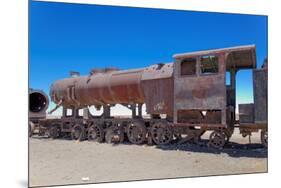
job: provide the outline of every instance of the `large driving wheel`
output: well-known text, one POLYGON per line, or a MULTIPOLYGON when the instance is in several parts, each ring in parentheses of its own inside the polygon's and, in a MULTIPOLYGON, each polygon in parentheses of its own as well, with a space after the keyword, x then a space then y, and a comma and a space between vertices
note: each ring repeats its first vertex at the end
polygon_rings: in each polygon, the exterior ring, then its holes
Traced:
POLYGON ((85 129, 83 125, 82 124, 78 124, 76 125, 72 128, 71 135, 71 139, 75 140, 79 140, 80 141, 84 140, 85 136, 85 129))
POLYGON ((138 121, 129 124, 127 130, 127 135, 130 142, 134 144, 141 144, 146 140, 146 136, 147 132, 146 128, 144 124, 144 122, 138 121))
POLYGON ((268 131, 266 130, 262 130, 261 133, 261 141, 263 145, 263 146, 267 148, 268 146, 268 131))
POLYGON ((209 147, 211 147, 217 149, 222 149, 225 144, 226 140, 226 136, 224 132, 222 131, 217 130, 213 131, 210 135, 209 140, 209 144, 208 142, 209 147))
POLYGON ((151 128, 151 135, 154 142, 158 145, 164 145, 170 143, 173 138, 173 133, 171 129, 168 125, 168 124, 162 122, 158 122, 154 124, 153 124, 151 128))
POLYGON ((49 130, 49 137, 52 137, 50 138, 55 139, 59 137, 60 133, 59 125, 55 124, 54 125, 53 124, 49 130))
POLYGON ((88 131, 88 140, 91 141, 103 142, 104 136, 104 131, 102 125, 97 124, 97 125, 95 124, 91 126, 88 131))
POLYGON ((114 144, 120 143, 124 141, 124 132, 122 128, 121 127, 117 127, 111 126, 113 127, 109 127, 106 131, 105 137, 105 141, 108 143, 116 143, 114 144))

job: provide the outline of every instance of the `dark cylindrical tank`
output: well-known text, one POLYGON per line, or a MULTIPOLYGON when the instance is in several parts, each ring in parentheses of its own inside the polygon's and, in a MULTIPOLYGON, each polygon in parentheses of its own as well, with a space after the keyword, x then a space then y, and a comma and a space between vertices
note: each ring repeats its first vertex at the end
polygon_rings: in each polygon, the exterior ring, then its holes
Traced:
POLYGON ((30 118, 34 118, 45 117, 47 108, 48 108, 49 102, 48 96, 41 90, 36 90, 30 89, 29 92, 29 114, 30 118))
POLYGON ((51 99, 57 104, 60 103, 65 106, 88 106, 93 105, 116 104, 123 104, 144 103, 144 95, 143 91, 141 87, 141 80, 143 72, 143 69, 137 69, 122 71, 107 69, 101 70, 93 70, 89 76, 78 76, 65 79, 54 82, 51 87, 50 92, 51 99))

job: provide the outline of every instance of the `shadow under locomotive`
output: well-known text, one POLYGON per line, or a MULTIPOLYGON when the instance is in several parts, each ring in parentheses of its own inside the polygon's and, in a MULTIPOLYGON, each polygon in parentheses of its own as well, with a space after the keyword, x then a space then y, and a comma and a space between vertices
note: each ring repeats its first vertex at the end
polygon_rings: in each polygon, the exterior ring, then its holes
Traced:
MULTIPOLYGON (((256 158, 266 158, 268 157, 268 153, 267 148, 264 148, 262 144, 255 143, 241 144, 233 142, 230 142, 226 144, 225 145, 222 149, 216 149, 208 147, 208 141, 207 139, 203 139, 198 143, 191 143, 193 142, 179 144, 176 140, 172 141, 170 144, 164 145, 155 145, 155 148, 158 149, 168 151, 182 151, 200 153, 221 154, 226 154, 231 157, 237 158, 241 157, 256 158)), ((33 136, 32 139, 40 140, 45 141, 50 141, 50 138, 45 136, 33 136)), ((111 143, 113 147, 114 146, 118 146, 119 144, 126 145, 135 145, 131 143, 126 139, 123 143, 111 143)), ((57 138, 57 140, 69 141, 73 141, 70 137, 66 136, 65 137, 57 138)), ((151 145, 147 145, 147 147, 154 147, 151 145)), ((107 144, 105 143, 100 143, 103 144, 107 144)))
POLYGON ((209 140, 202 140, 202 142, 198 144, 191 143, 183 144, 173 144, 161 146, 155 146, 158 148, 164 150, 174 150, 181 151, 196 152, 200 153, 221 154, 226 154, 231 157, 239 158, 240 157, 261 158, 267 158, 268 155, 266 147, 265 149, 262 144, 239 144, 234 142, 230 142, 226 144, 225 145, 222 149, 218 150, 213 148, 207 147, 208 141, 209 140))

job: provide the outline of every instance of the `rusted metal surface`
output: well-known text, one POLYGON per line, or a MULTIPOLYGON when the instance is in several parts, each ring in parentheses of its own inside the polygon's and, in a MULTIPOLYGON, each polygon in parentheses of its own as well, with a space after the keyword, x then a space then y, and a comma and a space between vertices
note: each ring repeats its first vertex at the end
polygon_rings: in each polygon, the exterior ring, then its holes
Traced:
POLYGON ((103 72, 97 71, 93 72, 88 76, 84 76, 72 78, 69 78, 55 82, 51 87, 51 92, 52 99, 55 103, 59 103, 60 100, 62 100, 64 106, 75 106, 79 107, 84 106, 98 105, 115 104, 119 103, 121 104, 125 104, 144 103, 144 97, 143 93, 141 89, 141 78, 143 69, 136 69, 134 70, 122 71, 110 70, 103 72))
POLYGON ((253 83, 254 103, 254 109, 255 123, 263 123, 267 122, 268 112, 268 76, 267 61, 266 64, 261 69, 257 69, 253 70, 253 83))
POLYGON ((239 128, 242 129, 249 129, 247 130, 254 129, 258 130, 261 129, 267 129, 267 123, 262 123, 258 124, 254 123, 241 123, 240 121, 239 128))
POLYGON ((254 123, 254 118, 255 120, 254 113, 254 104, 252 103, 250 104, 239 104, 239 119, 240 123, 254 123))
MULTIPOLYGON (((197 115, 203 111, 212 110, 221 111, 221 127, 228 127, 234 123, 229 122, 230 118, 233 122, 235 118, 230 116, 234 114, 235 110, 235 72, 241 69, 256 68, 255 51, 255 47, 253 44, 248 46, 240 46, 236 47, 219 49, 202 51, 189 53, 177 54, 173 56, 176 60, 174 66, 174 104, 173 113, 174 123, 182 122, 181 113, 182 111, 189 110, 197 111, 197 115), (204 58, 207 57, 215 59, 218 64, 215 70, 205 75, 202 58, 204 58), (232 73, 231 86, 226 86, 226 71, 230 71, 232 73), (181 70, 187 67, 192 70, 192 67, 185 66, 183 62, 194 63, 193 71, 189 71, 181 70)), ((202 122, 202 117, 198 116, 197 122, 202 122)), ((217 124, 217 122, 208 122, 211 124, 217 124)))
POLYGON ((144 71, 142 77, 142 81, 149 80, 153 80, 164 79, 173 77, 173 63, 162 63, 158 64, 152 65, 144 69, 144 71))
POLYGON ((173 99, 173 81, 172 77, 173 73, 173 66, 172 62, 167 64, 161 64, 153 65, 144 69, 138 69, 123 71, 112 70, 108 71, 97 70, 91 71, 90 76, 82 76, 69 78, 55 82, 51 87, 50 95, 52 96, 52 100, 57 104, 62 103, 63 106, 76 106, 78 107, 95 105, 120 104, 140 104, 147 103, 147 112, 150 114, 168 114, 172 115, 173 99))
POLYGON ((227 105, 230 106, 228 105, 232 106, 235 106, 235 89, 230 87, 231 86, 227 86, 226 88, 227 92, 227 105))
POLYGON ((198 124, 188 123, 173 123, 173 126, 178 127, 180 126, 185 127, 193 127, 198 126, 205 129, 212 130, 216 129, 217 128, 222 128, 222 124, 221 123, 217 124, 213 123, 212 124, 208 123, 207 124, 205 123, 198 124))
POLYGON ((173 102, 173 89, 172 91, 173 85, 173 80, 172 78, 169 78, 165 79, 160 79, 148 81, 148 80, 142 82, 142 84, 145 96, 151 96, 145 98, 146 109, 148 114, 167 114, 171 116, 172 116, 173 102))
POLYGON ((179 123, 196 124, 201 124, 199 125, 206 124, 221 124, 221 110, 209 110, 204 112, 204 115, 201 111, 197 110, 178 110, 178 115, 177 113, 179 123))
POLYGON ((201 111, 208 110, 222 110, 222 119, 221 123, 225 125, 226 123, 225 115, 224 111, 226 107, 226 96, 225 73, 225 69, 224 54, 216 54, 219 58, 218 63, 219 68, 217 73, 207 75, 203 75, 199 72, 200 66, 199 58, 195 57, 197 60, 196 66, 197 72, 193 75, 181 75, 181 62, 185 59, 182 55, 181 58, 176 60, 174 68, 175 79, 174 80, 174 123, 178 123, 178 116, 177 118, 178 111, 183 110, 197 110, 201 111))
POLYGON ((166 64, 161 64, 153 65, 149 67, 145 68, 142 77, 142 88, 144 92, 145 98, 146 109, 148 114, 167 114, 172 117, 173 109, 173 65, 172 63, 168 63, 166 64))

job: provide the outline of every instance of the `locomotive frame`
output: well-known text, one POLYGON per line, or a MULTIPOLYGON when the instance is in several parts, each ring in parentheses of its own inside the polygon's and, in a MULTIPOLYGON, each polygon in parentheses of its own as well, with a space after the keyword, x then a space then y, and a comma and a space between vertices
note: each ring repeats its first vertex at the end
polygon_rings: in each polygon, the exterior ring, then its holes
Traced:
MULTIPOLYGON (((267 71, 267 67, 260 70, 256 69, 256 54, 254 45, 234 47, 179 54, 174 55, 175 63, 157 64, 146 68, 126 71, 120 71, 115 69, 93 70, 89 76, 81 77, 76 74, 71 78, 52 84, 50 94, 51 98, 58 106, 51 111, 56 110, 59 106, 63 106, 63 114, 61 118, 55 119, 37 118, 36 124, 39 135, 47 135, 53 138, 68 136, 75 140, 85 140, 101 142, 105 141, 109 143, 119 143, 127 139, 134 144, 140 144, 144 143, 161 145, 170 143, 173 139, 177 139, 181 142, 192 141, 197 143, 206 131, 212 131, 209 138, 208 146, 215 148, 222 148, 232 135, 235 127, 239 127, 240 131, 243 136, 251 135, 251 133, 260 130, 262 143, 267 147, 267 114, 267 96, 257 98, 261 92, 267 93, 267 86, 254 91, 254 104, 239 105, 239 111, 248 113, 239 115, 242 122, 236 120, 236 72, 242 69, 250 69, 263 72, 267 71), (112 117, 109 109, 118 103, 130 109, 132 114, 130 118, 126 117, 112 117), (254 120, 254 111, 258 108, 257 103, 266 104, 266 110, 258 110, 260 117, 264 117, 261 123, 254 120), (88 109, 92 104, 98 109, 103 108, 103 114, 98 116, 92 115, 88 109), (96 98, 89 95, 93 85, 105 85, 106 89, 94 88, 96 98), (146 104, 148 118, 142 115, 142 104, 146 104), (226 72, 230 73, 230 85, 226 85, 226 72), (247 116, 252 116, 251 121, 243 121, 247 116), (247 110, 247 105, 253 110, 247 110), (78 113, 83 109, 83 114, 78 113)), ((260 84, 267 80, 267 76, 260 79, 254 79, 254 84, 260 84)), ((35 122, 33 117, 30 121, 35 122)))

